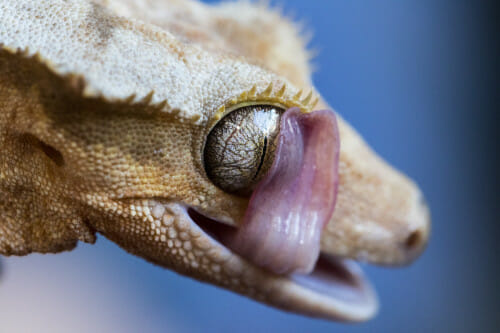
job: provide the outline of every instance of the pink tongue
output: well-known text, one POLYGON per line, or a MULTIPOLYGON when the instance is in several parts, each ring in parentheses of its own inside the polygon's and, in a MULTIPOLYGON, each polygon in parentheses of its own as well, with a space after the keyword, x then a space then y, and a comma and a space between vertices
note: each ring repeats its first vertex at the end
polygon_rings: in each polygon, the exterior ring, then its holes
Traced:
POLYGON ((236 252, 256 264, 278 274, 301 273, 311 272, 319 255, 321 231, 331 218, 335 205, 338 183, 339 137, 335 113, 329 110, 316 111, 308 114, 302 114, 298 108, 290 108, 282 117, 274 162, 268 174, 258 185, 251 197, 242 225, 234 236, 227 240, 227 244, 236 252))

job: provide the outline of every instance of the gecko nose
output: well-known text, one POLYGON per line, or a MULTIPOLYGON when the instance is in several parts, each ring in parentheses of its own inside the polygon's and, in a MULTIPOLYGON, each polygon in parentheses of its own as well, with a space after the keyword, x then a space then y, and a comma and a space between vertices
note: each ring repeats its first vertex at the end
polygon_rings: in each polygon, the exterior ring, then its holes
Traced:
POLYGON ((429 238, 430 230, 430 216, 429 209, 426 198, 421 193, 418 201, 415 208, 410 214, 411 216, 415 217, 413 228, 409 231, 404 242, 404 247, 407 252, 407 256, 409 260, 416 258, 422 253, 426 246, 429 238))

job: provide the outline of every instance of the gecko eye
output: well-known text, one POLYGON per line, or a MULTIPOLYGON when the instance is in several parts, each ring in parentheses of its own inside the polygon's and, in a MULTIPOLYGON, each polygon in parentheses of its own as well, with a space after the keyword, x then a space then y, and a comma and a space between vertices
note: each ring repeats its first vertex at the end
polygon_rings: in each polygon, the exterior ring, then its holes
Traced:
POLYGON ((278 107, 267 105, 251 105, 234 110, 217 123, 208 136, 204 150, 204 161, 206 173, 213 183, 224 191, 242 196, 247 196, 251 193, 255 186, 266 174, 273 162, 276 145, 276 139, 279 133, 280 119, 285 110, 278 107))

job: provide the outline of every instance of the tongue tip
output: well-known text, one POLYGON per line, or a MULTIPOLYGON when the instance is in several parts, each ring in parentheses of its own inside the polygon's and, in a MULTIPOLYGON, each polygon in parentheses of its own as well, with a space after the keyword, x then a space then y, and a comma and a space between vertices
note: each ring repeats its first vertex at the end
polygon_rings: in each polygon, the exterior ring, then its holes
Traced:
MULTIPOLYGON (((233 236, 230 240, 226 239, 226 244, 232 248, 235 252, 259 266, 272 272, 279 275, 286 275, 294 273, 307 274, 313 270, 319 257, 320 251, 319 240, 322 229, 320 225, 311 225, 308 232, 293 232, 283 233, 272 229, 277 226, 270 220, 264 228, 257 223, 244 224, 233 236)), ((304 230, 304 226, 298 230, 304 230)))

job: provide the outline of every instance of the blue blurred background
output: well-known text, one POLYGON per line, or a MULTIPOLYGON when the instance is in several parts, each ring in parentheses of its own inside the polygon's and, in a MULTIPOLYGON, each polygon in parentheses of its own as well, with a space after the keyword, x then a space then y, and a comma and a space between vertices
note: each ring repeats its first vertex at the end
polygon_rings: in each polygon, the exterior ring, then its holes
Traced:
POLYGON ((205 332, 494 332, 500 332, 499 251, 499 226, 498 137, 495 132, 498 123, 498 57, 492 52, 497 33, 493 24, 493 13, 498 10, 486 2, 431 0, 326 1, 281 0, 286 12, 305 22, 314 33, 311 46, 321 51, 314 61, 317 68, 314 78, 315 84, 335 109, 343 115, 385 159, 417 181, 428 198, 433 218, 432 238, 426 253, 411 267, 394 270, 367 266, 366 270, 377 289, 381 300, 381 311, 374 320, 363 324, 347 325, 312 319, 278 311, 234 294, 182 277, 127 254, 101 236, 95 246, 80 244, 76 251, 55 256, 34 256, 5 259, 4 283, 0 285, 0 328, 37 327, 36 331, 205 332))

